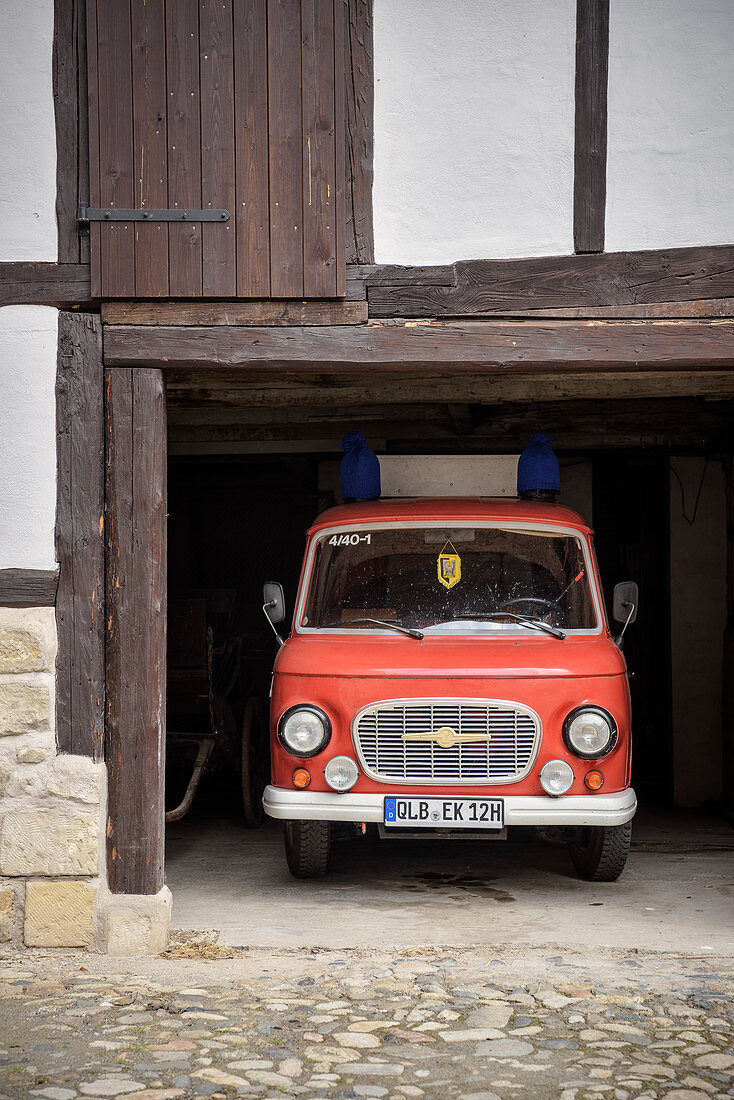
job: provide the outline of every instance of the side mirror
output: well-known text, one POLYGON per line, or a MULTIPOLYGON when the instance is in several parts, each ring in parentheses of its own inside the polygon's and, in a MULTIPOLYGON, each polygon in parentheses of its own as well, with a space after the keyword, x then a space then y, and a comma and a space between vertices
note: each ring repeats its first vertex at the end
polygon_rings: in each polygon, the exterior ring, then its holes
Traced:
POLYGON ((636 582, 629 581, 619 583, 615 586, 613 596, 613 617, 616 622, 623 623, 625 627, 636 620, 639 601, 639 591, 636 582))
POLYGON ((285 601, 283 587, 279 582, 265 582, 263 589, 263 609, 266 615, 273 624, 281 622, 285 619, 285 601))
POLYGON ((275 624, 281 622, 285 617, 285 602, 283 588, 279 582, 265 582, 263 590, 263 610, 272 629, 279 647, 284 645, 283 639, 276 629, 275 624))
POLYGON ((613 640, 621 650, 623 643, 623 636, 628 625, 636 620, 639 599, 638 588, 636 582, 619 582, 615 587, 613 595, 613 617, 616 622, 623 624, 620 634, 613 640))

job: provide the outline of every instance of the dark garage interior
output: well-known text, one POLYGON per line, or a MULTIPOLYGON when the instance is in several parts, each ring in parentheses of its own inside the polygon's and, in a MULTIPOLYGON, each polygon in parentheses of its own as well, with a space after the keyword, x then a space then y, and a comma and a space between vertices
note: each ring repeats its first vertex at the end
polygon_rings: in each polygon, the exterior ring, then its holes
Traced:
MULTIPOLYGON (((297 587, 306 530, 314 516, 338 501, 339 440, 346 429, 360 428, 378 454, 519 453, 533 430, 546 430, 553 436, 561 468, 562 502, 579 510, 595 527, 597 552, 607 599, 618 580, 636 580, 641 592, 640 613, 625 640, 633 704, 633 782, 642 807, 714 807, 721 795, 721 679, 725 592, 725 497, 721 455, 714 450, 729 411, 676 398, 655 402, 653 429, 649 428, 649 402, 609 402, 593 448, 589 437, 589 402, 515 407, 516 414, 480 404, 358 406, 337 412, 333 407, 247 408, 246 389, 239 392, 240 407, 225 409, 200 405, 179 390, 169 397, 168 573, 169 597, 169 684, 188 677, 175 666, 179 644, 171 632, 188 633, 180 609, 193 599, 209 599, 208 625, 213 627, 214 692, 227 695, 223 725, 227 732, 211 753, 189 815, 191 819, 243 818, 241 732, 248 699, 255 695, 265 713, 276 644, 262 610, 262 582, 282 580, 290 616, 297 587), (698 696, 706 694, 709 710, 701 712, 698 696), (691 733, 690 715, 698 715, 698 729, 691 733), (226 594, 226 614, 214 606, 226 594), (702 666, 687 675, 692 660, 702 666)), ((171 809, 183 795, 196 755, 196 746, 169 736, 166 808, 171 809)), ((257 783, 266 780, 266 740, 258 733, 257 783)), ((178 718, 169 686, 169 731, 178 718)), ((200 722, 209 724, 207 698, 201 698, 200 722)), ((249 816, 249 825, 261 823, 258 806, 249 816)))

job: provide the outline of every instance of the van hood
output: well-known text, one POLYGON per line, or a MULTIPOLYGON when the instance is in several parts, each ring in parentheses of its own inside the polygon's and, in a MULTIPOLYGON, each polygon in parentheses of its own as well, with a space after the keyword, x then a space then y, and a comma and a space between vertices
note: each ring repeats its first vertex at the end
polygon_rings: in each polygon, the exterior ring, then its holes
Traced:
POLYGON ((449 676, 453 679, 488 676, 494 679, 620 676, 627 671, 623 654, 607 635, 555 637, 538 633, 525 637, 427 636, 421 641, 407 636, 291 635, 277 655, 274 670, 279 674, 310 677, 343 678, 432 678, 449 676))

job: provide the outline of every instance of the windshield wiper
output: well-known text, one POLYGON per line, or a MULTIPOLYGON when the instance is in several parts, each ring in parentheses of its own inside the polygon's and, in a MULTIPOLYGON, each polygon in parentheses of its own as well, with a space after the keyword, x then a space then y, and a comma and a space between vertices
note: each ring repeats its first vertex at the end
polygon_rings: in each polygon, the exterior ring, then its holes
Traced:
POLYGON ((347 627, 352 624, 367 623, 371 623, 392 629, 420 640, 424 639, 424 634, 419 630, 412 628, 404 627, 396 623, 375 618, 363 617, 351 619, 347 622, 331 622, 323 625, 327 627, 332 626, 347 627))
MULTIPOLYGON (((460 612, 454 618, 464 619, 491 620, 502 618, 508 618, 521 625, 540 630, 561 639, 565 639, 566 635, 563 631, 546 623, 540 619, 521 616, 505 610, 500 610, 491 612, 460 612)), ((443 620, 449 622, 453 620, 443 620)))

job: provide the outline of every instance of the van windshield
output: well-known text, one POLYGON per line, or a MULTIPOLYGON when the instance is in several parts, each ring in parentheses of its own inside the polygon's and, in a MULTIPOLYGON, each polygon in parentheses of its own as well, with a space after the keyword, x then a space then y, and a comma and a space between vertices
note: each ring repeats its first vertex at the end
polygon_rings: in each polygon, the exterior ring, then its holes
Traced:
POLYGON ((382 527, 326 532, 317 538, 301 626, 312 629, 383 630, 390 624, 436 633, 523 632, 522 619, 537 620, 562 629, 593 629, 597 625, 581 538, 565 533, 529 531, 497 527, 453 528, 446 526, 382 527))

